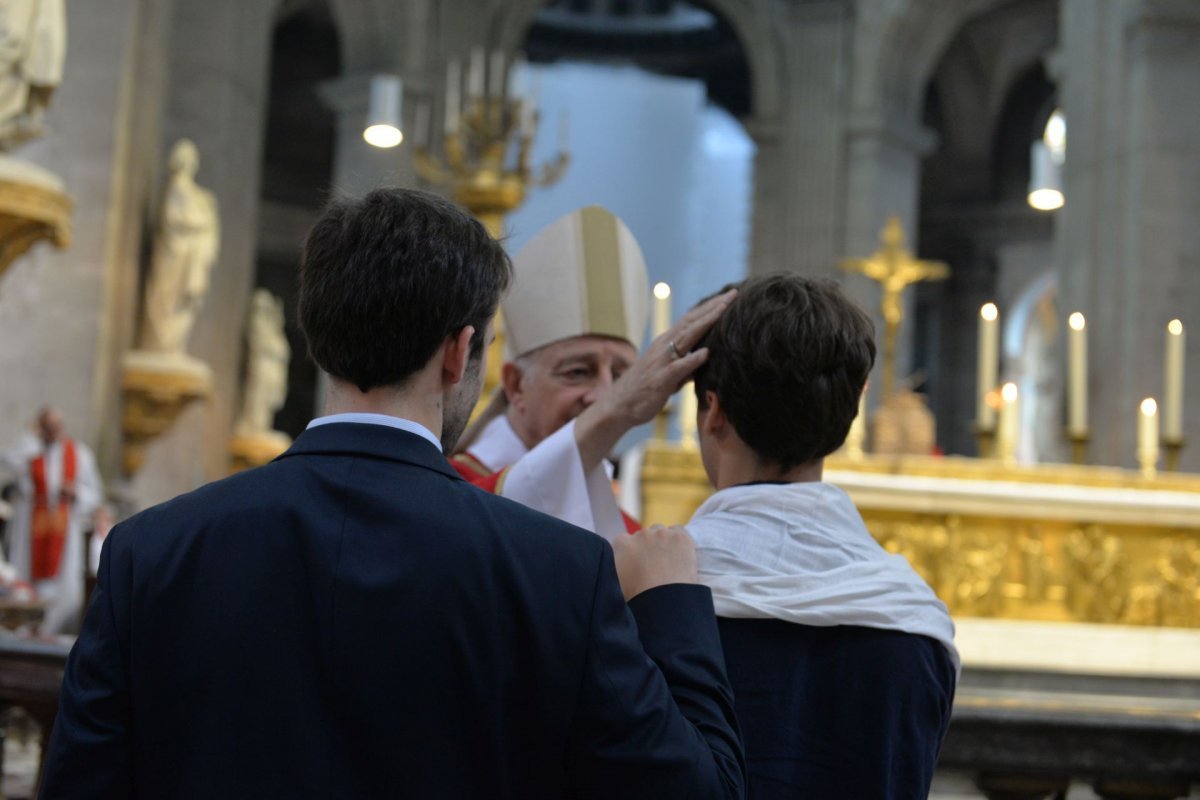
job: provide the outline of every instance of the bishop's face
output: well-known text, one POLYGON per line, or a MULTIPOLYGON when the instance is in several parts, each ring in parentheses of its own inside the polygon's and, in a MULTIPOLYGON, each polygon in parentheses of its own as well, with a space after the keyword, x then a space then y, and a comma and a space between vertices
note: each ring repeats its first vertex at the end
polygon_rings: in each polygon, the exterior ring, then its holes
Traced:
POLYGON ((516 433, 528 447, 533 447, 576 417, 610 390, 613 384, 633 364, 638 352, 628 341, 608 337, 588 335, 561 340, 524 355, 511 365, 516 371, 504 381, 510 407, 509 418, 516 433))

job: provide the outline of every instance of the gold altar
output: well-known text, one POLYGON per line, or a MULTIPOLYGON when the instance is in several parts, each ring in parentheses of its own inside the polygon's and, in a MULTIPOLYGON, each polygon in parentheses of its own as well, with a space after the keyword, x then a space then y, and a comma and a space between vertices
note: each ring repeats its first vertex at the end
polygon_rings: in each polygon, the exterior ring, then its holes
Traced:
MULTIPOLYGON (((1011 466, 997 461, 954 457, 864 456, 855 460, 836 453, 825 464, 825 480, 847 490, 876 539, 889 551, 903 554, 957 617, 1200 628, 1200 475, 1160 474, 1150 479, 1135 471, 1074 465, 1011 466)), ((646 523, 684 524, 711 491, 696 450, 657 440, 647 444, 641 475, 642 517, 646 523)))

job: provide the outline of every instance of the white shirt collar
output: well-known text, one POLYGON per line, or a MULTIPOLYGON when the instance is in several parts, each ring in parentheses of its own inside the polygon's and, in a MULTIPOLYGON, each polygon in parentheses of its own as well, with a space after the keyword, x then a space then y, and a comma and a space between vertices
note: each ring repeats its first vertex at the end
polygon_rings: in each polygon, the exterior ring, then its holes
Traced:
POLYGON ((514 463, 530 451, 517 435, 508 419, 506 414, 501 414, 486 425, 477 438, 468 449, 469 454, 491 470, 498 471, 514 463))
POLYGON ((425 426, 410 420, 377 413, 349 412, 318 417, 309 422, 306 429, 310 429, 323 425, 337 423, 348 423, 381 425, 391 427, 420 436, 433 444, 441 451, 442 447, 440 440, 425 426))

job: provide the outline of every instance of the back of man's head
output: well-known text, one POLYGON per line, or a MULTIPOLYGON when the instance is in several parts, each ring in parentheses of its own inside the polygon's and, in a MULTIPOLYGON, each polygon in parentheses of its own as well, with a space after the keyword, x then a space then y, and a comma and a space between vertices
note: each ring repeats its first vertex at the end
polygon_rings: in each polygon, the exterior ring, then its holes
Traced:
POLYGON ((511 279, 511 264, 501 245, 470 214, 443 198, 421 191, 391 188, 375 190, 361 198, 337 200, 328 207, 307 237, 300 270, 299 321, 311 357, 327 374, 355 385, 364 392, 377 387, 401 384, 426 364, 449 335, 473 325, 472 357, 482 352, 487 325, 511 279))
POLYGON ((844 295, 836 282, 780 273, 751 278, 738 285, 737 297, 698 346, 708 346, 709 358, 695 374, 695 387, 701 408, 707 408, 706 392, 712 390, 740 439, 765 463, 776 464, 785 470, 826 457, 843 443, 858 409, 859 399, 875 358, 874 327, 868 315, 844 295))

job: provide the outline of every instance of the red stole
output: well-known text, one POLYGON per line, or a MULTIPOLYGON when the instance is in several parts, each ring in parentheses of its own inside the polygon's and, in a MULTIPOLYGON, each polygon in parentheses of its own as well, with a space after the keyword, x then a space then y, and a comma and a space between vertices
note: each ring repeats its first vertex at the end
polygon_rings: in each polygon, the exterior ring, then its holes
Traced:
MULTIPOLYGON (((504 480, 507 476, 508 468, 494 472, 490 471, 484 464, 469 453, 469 452, 454 454, 450 459, 451 464, 463 479, 483 490, 498 495, 502 493, 504 480)), ((626 532, 632 534, 643 528, 642 524, 621 510, 620 511, 626 532)))
POLYGON ((31 531, 30 571, 32 580, 44 580, 57 576, 68 531, 71 505, 66 498, 74 493, 77 465, 75 446, 72 440, 64 438, 62 443, 63 449, 62 474, 56 503, 51 507, 48 488, 45 453, 29 462, 34 491, 31 531))

